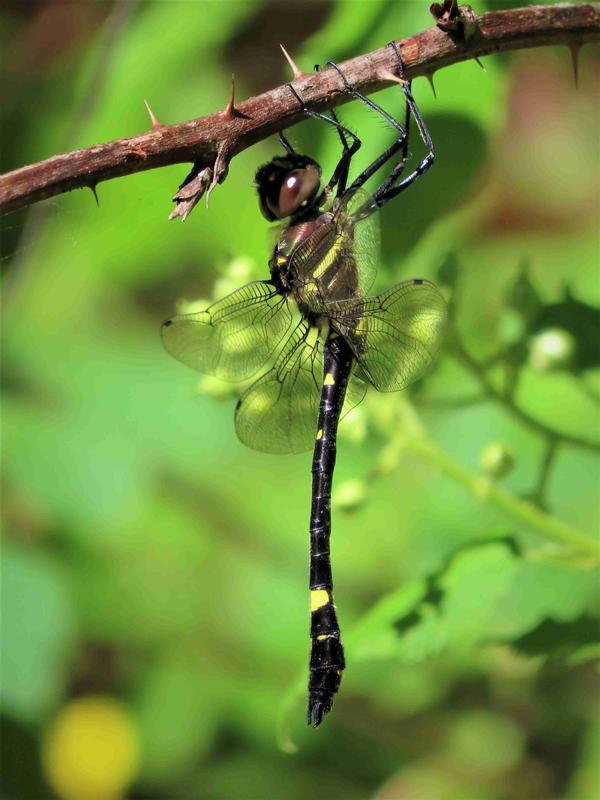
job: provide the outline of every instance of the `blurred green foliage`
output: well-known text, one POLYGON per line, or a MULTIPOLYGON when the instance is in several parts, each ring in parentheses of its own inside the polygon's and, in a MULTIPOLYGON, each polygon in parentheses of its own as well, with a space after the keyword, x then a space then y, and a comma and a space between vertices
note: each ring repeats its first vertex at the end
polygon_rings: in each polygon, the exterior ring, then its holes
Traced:
MULTIPOLYGON (((588 800, 597 795, 598 722, 596 718, 598 469, 598 246, 597 52, 582 50, 579 91, 574 90, 568 51, 532 51, 459 65, 435 75, 437 101, 423 78, 413 88, 434 137, 438 155, 434 170, 382 212, 383 249, 378 288, 412 276, 429 277, 445 287, 453 315, 447 346, 435 369, 409 393, 380 397, 374 391, 341 430, 333 550, 339 608, 349 663, 334 711, 319 732, 303 730, 303 690, 308 649, 306 577, 310 457, 273 457, 245 450, 234 437, 231 390, 196 378, 162 352, 157 329, 179 302, 214 297, 250 277, 265 277, 270 240, 252 191, 253 174, 278 148, 277 141, 262 142, 234 159, 228 179, 183 225, 165 221, 184 165, 136 175, 99 185, 99 209, 90 192, 75 193, 3 218, 3 469, 2 632, 3 792, 6 797, 151 798, 376 798, 380 800, 588 800)), ((234 70, 240 98, 262 91, 288 79, 277 45, 283 41, 303 68, 364 52, 429 26, 426 2, 280 2, 6 3, 0 14, 6 40, 4 127, 4 170, 60 152, 141 131, 148 125, 142 101, 146 96, 162 123, 194 118, 224 106, 234 70)), ((364 140, 357 169, 384 148, 392 133, 353 103, 339 112, 364 140)), ((311 121, 289 132, 292 140, 331 170, 338 154, 338 139, 311 121)), ((400 94, 391 88, 377 98, 387 109, 401 111, 400 94)))

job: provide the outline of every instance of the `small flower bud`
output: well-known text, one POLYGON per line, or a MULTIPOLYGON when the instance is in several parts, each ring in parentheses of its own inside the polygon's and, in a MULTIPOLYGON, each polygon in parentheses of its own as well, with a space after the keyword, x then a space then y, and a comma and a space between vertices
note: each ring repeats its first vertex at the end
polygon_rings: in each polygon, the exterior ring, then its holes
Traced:
POLYGON ((558 328, 549 328, 532 338, 529 347, 529 362, 534 369, 541 372, 563 369, 571 365, 575 356, 576 344, 574 337, 568 331, 558 328))
POLYGON ((497 442, 493 442, 486 446, 481 454, 480 463, 480 468, 488 475, 496 479, 504 477, 509 474, 514 465, 514 454, 512 448, 497 442))

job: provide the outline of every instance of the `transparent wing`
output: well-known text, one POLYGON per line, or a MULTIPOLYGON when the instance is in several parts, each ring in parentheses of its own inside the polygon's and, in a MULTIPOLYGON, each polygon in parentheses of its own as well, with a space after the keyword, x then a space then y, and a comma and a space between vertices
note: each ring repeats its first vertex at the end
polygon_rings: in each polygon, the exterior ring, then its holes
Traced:
POLYGON ((380 391, 398 391, 421 377, 433 361, 441 343, 446 321, 446 303, 441 293, 433 283, 422 279, 414 279, 394 286, 386 292, 357 301, 333 303, 327 308, 335 327, 345 338, 355 354, 359 366, 358 375, 365 378, 380 391))
POLYGON ((376 215, 364 216, 365 210, 370 207, 372 200, 366 192, 359 189, 345 196, 339 204, 335 206, 327 221, 317 227, 314 232, 300 243, 291 256, 290 269, 296 276, 302 297, 311 309, 318 309, 330 302, 364 296, 369 290, 375 278, 380 246, 379 228, 376 215))
POLYGON ((363 189, 357 189, 343 198, 343 202, 336 214, 339 219, 339 224, 352 233, 352 247, 358 278, 357 294, 364 297, 371 288, 375 279, 380 256, 380 238, 379 215, 370 213, 373 201, 371 196, 363 189), (365 212, 370 214, 366 217, 365 212))
MULTIPOLYGON (((303 320, 295 328, 272 369, 250 386, 240 400, 236 409, 235 422, 238 437, 246 445, 256 450, 273 454, 298 453, 312 449, 314 444, 323 376, 323 356, 322 345, 313 329, 303 320)), ((363 400, 367 384, 352 374, 341 417, 363 400)))
POLYGON ((201 372, 211 374, 226 380, 242 380, 255 374, 267 361, 290 327, 292 316, 286 300, 276 292, 273 286, 267 282, 257 281, 243 286, 202 312, 176 316, 163 324, 162 331, 163 344, 168 352, 183 363, 201 372))

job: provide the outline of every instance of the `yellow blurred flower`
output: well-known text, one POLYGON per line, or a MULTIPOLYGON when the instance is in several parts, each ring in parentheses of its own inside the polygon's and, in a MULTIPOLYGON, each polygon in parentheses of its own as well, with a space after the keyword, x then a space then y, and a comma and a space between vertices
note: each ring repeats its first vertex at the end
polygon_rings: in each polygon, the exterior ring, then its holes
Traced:
POLYGON ((136 775, 139 764, 139 738, 134 721, 125 706, 109 697, 91 696, 74 700, 63 708, 46 733, 42 756, 44 768, 49 783, 61 800, 116 800, 124 795, 126 789, 136 775))

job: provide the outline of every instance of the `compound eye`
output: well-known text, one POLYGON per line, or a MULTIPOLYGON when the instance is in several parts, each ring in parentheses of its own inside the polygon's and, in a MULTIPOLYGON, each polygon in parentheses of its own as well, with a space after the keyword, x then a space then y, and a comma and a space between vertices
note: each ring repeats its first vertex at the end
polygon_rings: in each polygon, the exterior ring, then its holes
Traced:
POLYGON ((281 218, 289 216, 295 212, 307 201, 313 198, 316 194, 319 188, 320 182, 320 175, 317 169, 310 165, 307 168, 294 170, 287 175, 282 185, 280 190, 277 209, 273 209, 277 217, 281 218))

